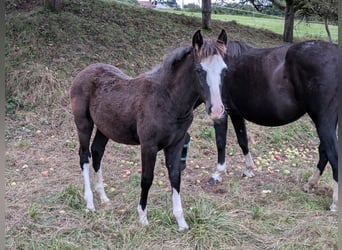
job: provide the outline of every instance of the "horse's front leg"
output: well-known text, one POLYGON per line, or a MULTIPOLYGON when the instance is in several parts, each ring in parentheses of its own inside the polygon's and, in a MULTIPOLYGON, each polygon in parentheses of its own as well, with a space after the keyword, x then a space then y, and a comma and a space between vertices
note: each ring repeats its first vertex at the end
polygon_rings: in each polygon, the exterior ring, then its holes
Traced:
POLYGON ((219 120, 214 122, 215 135, 217 151, 217 161, 216 170, 214 174, 211 177, 208 182, 209 185, 213 185, 216 184, 222 180, 221 174, 225 172, 226 171, 225 152, 226 145, 227 127, 227 114, 226 114, 219 120))
POLYGON ((256 175, 252 172, 255 167, 253 160, 249 151, 248 143, 247 132, 245 121, 243 117, 239 115, 231 114, 230 116, 232 121, 235 133, 237 137, 238 143, 245 157, 245 161, 246 167, 245 171, 243 172, 243 176, 249 177, 253 177, 256 175))
POLYGON ((142 163, 141 184, 141 194, 139 203, 137 208, 139 216, 140 223, 145 226, 146 225, 148 225, 147 212, 147 203, 148 193, 151 186, 153 182, 154 174, 154 169, 156 160, 157 152, 158 152, 157 147, 144 145, 142 143, 141 148, 141 159, 142 163))
POLYGON ((173 214, 175 217, 178 224, 179 230, 182 231, 189 228, 188 224, 186 222, 184 217, 181 199, 180 193, 181 173, 181 166, 179 160, 184 140, 180 140, 180 142, 165 149, 164 150, 165 157, 170 181, 172 189, 172 196, 173 214))

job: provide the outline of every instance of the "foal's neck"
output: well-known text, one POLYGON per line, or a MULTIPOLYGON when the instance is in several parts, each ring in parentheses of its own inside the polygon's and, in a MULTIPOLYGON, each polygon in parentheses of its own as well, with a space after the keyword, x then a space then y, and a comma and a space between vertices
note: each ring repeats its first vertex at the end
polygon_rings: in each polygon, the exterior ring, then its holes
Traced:
MULTIPOLYGON (((168 84, 168 91, 173 104, 173 108, 178 115, 180 119, 186 119, 192 115, 194 105, 199 97, 198 93, 195 91, 194 84, 194 80, 190 78, 186 79, 187 77, 184 75, 179 78, 173 78, 168 84)), ((190 74, 187 75, 190 76, 190 74)))

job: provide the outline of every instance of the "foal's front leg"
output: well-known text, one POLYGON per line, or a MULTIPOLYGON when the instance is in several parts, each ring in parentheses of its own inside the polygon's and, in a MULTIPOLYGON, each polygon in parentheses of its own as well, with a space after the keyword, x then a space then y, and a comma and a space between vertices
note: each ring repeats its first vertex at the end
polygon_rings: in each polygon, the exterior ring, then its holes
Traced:
POLYGON ((211 177, 208 182, 209 185, 214 185, 222 181, 222 179, 221 175, 226 171, 225 150, 226 146, 227 126, 227 118, 228 120, 227 114, 223 114, 225 115, 219 120, 214 122, 215 136, 217 151, 217 161, 216 170, 215 172, 211 177))
POLYGON ((139 203, 137 208, 139 216, 139 220, 142 225, 148 225, 147 212, 147 203, 148 193, 151 186, 153 182, 154 174, 154 170, 158 149, 154 146, 149 146, 141 145, 141 159, 142 163, 141 186, 141 194, 139 203))
POLYGON ((182 148, 183 144, 183 139, 177 145, 166 148, 164 151, 169 177, 172 189, 172 196, 173 214, 177 221, 180 231, 182 231, 189 228, 189 227, 185 220, 182 206, 180 193, 181 171, 181 166, 178 159, 180 158, 182 148))

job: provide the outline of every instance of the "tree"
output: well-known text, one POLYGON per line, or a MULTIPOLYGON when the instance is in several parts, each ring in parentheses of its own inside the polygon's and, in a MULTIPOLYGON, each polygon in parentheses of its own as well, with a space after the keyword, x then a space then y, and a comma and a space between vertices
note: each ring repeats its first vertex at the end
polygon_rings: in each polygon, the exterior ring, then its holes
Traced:
POLYGON ((284 21, 283 40, 285 42, 293 42, 293 32, 294 24, 295 10, 293 0, 286 0, 286 4, 284 16, 284 21))
POLYGON ((62 0, 44 0, 44 7, 50 10, 55 11, 60 11, 62 7, 62 0))
POLYGON ((307 5, 298 11, 298 16, 302 19, 307 21, 314 16, 318 16, 320 18, 324 21, 325 27, 329 41, 332 42, 332 40, 328 24, 329 21, 335 23, 337 23, 338 19, 338 1, 336 0, 308 0, 307 5))
POLYGON ((338 0, 240 0, 240 3, 244 4, 248 2, 252 4, 257 11, 261 11, 266 8, 272 5, 280 9, 284 10, 284 21, 283 42, 293 42, 293 36, 294 20, 296 13, 304 13, 308 16, 320 16, 325 23, 325 27, 329 38, 331 40, 330 32, 328 26, 328 20, 337 21, 338 0), (284 1, 286 2, 284 6, 284 1))
POLYGON ((211 27, 211 14, 212 10, 211 5, 211 0, 202 0, 202 28, 206 29, 210 29, 211 27))

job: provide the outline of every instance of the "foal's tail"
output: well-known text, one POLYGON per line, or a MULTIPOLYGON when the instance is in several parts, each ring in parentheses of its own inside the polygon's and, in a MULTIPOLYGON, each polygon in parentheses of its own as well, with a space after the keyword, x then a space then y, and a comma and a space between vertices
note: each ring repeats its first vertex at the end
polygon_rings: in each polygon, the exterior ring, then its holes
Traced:
POLYGON ((90 114, 89 106, 91 94, 93 91, 93 84, 91 78, 89 74, 89 67, 88 67, 77 75, 72 84, 69 91, 71 107, 72 112, 77 129, 78 137, 79 137, 80 149, 79 153, 80 155, 80 160, 81 168, 84 162, 89 162, 90 154, 89 147, 91 135, 93 130, 94 124, 93 120, 90 114))

